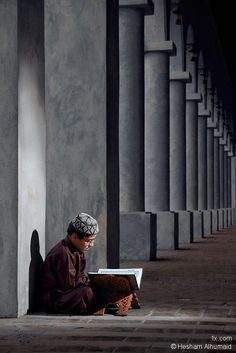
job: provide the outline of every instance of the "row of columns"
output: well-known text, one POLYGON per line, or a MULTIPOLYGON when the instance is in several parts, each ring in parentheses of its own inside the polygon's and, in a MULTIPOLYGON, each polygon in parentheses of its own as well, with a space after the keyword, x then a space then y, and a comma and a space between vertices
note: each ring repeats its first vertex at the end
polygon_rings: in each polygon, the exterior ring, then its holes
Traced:
MULTIPOLYGON (((125 213, 140 212, 148 213, 190 211, 199 210, 203 212, 202 222, 208 222, 208 228, 211 233, 212 214, 207 211, 232 207, 231 182, 231 156, 226 149, 225 129, 220 129, 223 120, 222 111, 217 108, 220 98, 214 96, 215 88, 211 80, 210 73, 205 67, 202 52, 198 57, 198 61, 191 61, 192 50, 187 47, 193 48, 194 41, 193 30, 189 27, 186 42, 184 46, 182 28, 176 22, 177 12, 170 9, 169 30, 171 40, 167 40, 168 36, 166 30, 168 13, 164 1, 154 0, 154 13, 152 14, 151 1, 128 1, 120 1, 120 25, 119 29, 120 41, 120 197, 120 210, 125 213)), ((191 241, 191 236, 184 238, 184 241, 191 241)), ((157 228, 157 244, 158 242, 158 226, 157 228)), ((232 142, 229 147, 232 151, 232 142)))
POLYGON ((215 199, 218 199, 217 191, 226 198, 221 202, 220 207, 229 207, 227 192, 224 180, 227 181, 226 173, 227 169, 222 167, 227 163, 223 145, 217 146, 217 142, 214 138, 214 128, 207 126, 208 116, 214 113, 211 97, 204 82, 205 78, 201 73, 205 70, 201 58, 198 79, 198 93, 196 82, 197 78, 192 76, 194 89, 186 91, 186 84, 190 79, 189 72, 184 72, 175 57, 171 57, 175 71, 170 72, 169 56, 173 51, 173 43, 166 41, 164 37, 155 39, 152 18, 145 19, 145 76, 143 55, 144 51, 144 16, 150 13, 150 2, 143 1, 139 8, 136 3, 132 8, 132 1, 120 1, 120 177, 121 211, 128 211, 159 210, 212 209, 219 206, 214 205, 214 175, 216 175, 215 199), (218 187, 218 170, 226 172, 220 176, 220 187, 218 187), (145 78, 145 115, 144 112, 144 76, 145 78), (217 151, 219 147, 220 165, 218 165, 217 151), (214 150, 216 159, 214 162, 214 150))
MULTIPOLYGON (((173 54, 173 42, 165 41, 165 37, 155 40, 154 38, 151 18, 146 19, 145 30, 145 49, 143 40, 144 36, 144 16, 150 13, 150 3, 144 1, 139 7, 123 1, 120 5, 120 195, 121 199, 120 203, 121 211, 153 211, 210 209, 230 206, 224 181, 228 180, 226 175, 228 168, 222 168, 227 160, 223 145, 217 146, 218 139, 214 137, 214 128, 206 126, 210 114, 214 115, 214 107, 213 100, 207 90, 205 77, 200 74, 205 70, 201 58, 198 78, 198 92, 196 85, 196 77, 192 76, 194 89, 186 91, 186 84, 190 79, 189 72, 180 71, 170 71, 170 54, 173 54), (218 193, 224 198, 218 206, 214 200, 219 198, 218 193), (220 186, 218 186, 218 179, 219 169, 224 174, 220 175, 220 186), (145 110, 144 107, 144 76, 145 78, 145 110), (218 153, 220 162, 218 166, 218 153)), ((175 62, 174 67, 179 67, 175 62)))

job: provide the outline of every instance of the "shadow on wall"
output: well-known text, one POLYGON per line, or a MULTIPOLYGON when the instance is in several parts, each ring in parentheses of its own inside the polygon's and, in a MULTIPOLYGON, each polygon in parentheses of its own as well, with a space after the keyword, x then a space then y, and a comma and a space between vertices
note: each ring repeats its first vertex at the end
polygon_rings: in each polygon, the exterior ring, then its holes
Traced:
POLYGON ((41 293, 41 277, 42 271, 43 259, 40 253, 39 235, 38 234, 37 230, 34 230, 32 234, 31 241, 31 260, 29 268, 29 308, 27 313, 29 314, 30 313, 37 312, 42 310, 41 293))

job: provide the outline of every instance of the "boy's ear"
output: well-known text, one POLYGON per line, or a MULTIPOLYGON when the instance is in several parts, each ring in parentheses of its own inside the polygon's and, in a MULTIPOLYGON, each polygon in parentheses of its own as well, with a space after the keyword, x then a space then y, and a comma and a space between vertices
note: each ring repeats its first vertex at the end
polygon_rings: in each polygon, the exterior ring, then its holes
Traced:
POLYGON ((77 235, 74 233, 72 233, 70 237, 72 238, 70 239, 76 240, 77 239, 77 235))

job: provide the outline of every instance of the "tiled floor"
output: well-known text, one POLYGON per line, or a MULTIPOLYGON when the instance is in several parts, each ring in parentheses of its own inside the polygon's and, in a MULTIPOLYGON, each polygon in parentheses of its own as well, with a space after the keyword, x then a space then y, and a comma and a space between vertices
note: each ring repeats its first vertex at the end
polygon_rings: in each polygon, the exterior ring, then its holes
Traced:
POLYGON ((195 243, 183 246, 181 250, 175 251, 163 251, 158 253, 158 260, 153 262, 122 263, 122 267, 144 267, 142 286, 139 294, 142 304, 142 310, 130 310, 128 317, 118 317, 106 314, 102 317, 86 316, 29 315, 16 319, 0 319, 0 352, 6 353, 63 352, 71 352, 75 353, 86 352, 140 353, 185 352, 236 352, 236 227, 231 227, 195 243))

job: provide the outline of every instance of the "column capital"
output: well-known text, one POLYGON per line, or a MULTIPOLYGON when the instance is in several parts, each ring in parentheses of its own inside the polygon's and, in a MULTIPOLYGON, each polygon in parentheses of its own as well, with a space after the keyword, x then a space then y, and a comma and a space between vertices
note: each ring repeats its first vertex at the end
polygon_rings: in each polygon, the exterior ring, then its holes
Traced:
POLYGON ((217 126, 214 130, 214 137, 216 137, 221 138, 223 134, 223 125, 222 120, 219 120, 217 124, 217 126))
POLYGON ((217 122, 213 121, 212 119, 208 118, 207 121, 207 128, 213 128, 213 129, 217 128, 217 122))
POLYGON ((199 93, 195 92, 197 93, 187 93, 186 98, 187 101, 192 101, 201 102, 202 100, 202 95, 203 94, 199 93))
POLYGON ((143 10, 144 11, 144 15, 152 15, 154 12, 154 4, 152 0, 119 0, 119 7, 122 8, 138 8, 143 10))
POLYGON ((222 136, 222 132, 220 130, 214 129, 214 137, 216 137, 221 138, 222 136))
POLYGON ((234 156, 233 149, 234 151, 233 145, 233 143, 230 137, 231 142, 230 140, 230 146, 228 154, 229 157, 233 157, 234 156))
MULTIPOLYGON (((226 146, 227 145, 227 141, 225 140, 224 135, 220 137, 219 144, 222 145, 226 146)), ((225 148, 225 147, 224 146, 224 148, 225 148)))
POLYGON ((147 40, 145 43, 144 47, 144 51, 147 53, 148 52, 163 52, 168 53, 168 54, 173 56, 176 55, 176 47, 174 42, 172 41, 155 41, 147 40))
POLYGON ((224 124, 223 129, 223 131, 222 136, 219 141, 220 144, 223 145, 224 145, 224 150, 227 151, 228 143, 228 132, 226 127, 224 124))
POLYGON ((198 117, 206 117, 207 118, 211 116, 211 111, 206 109, 204 110, 200 109, 202 110, 199 110, 198 115, 198 117))
POLYGON ((224 144, 224 151, 226 152, 230 152, 230 149, 227 143, 225 146, 224 144))
POLYGON ((174 71, 170 72, 170 81, 182 81, 186 83, 191 83, 191 79, 192 80, 190 72, 184 71, 174 71))

